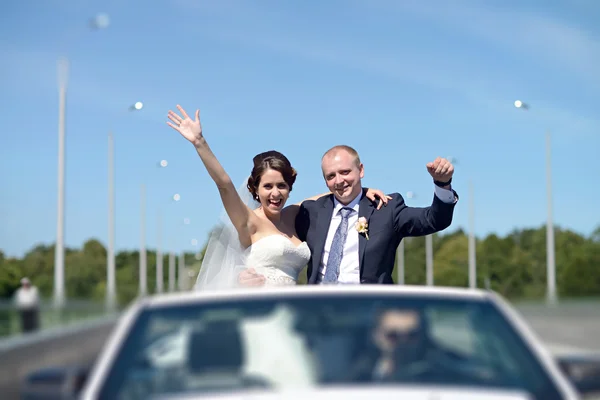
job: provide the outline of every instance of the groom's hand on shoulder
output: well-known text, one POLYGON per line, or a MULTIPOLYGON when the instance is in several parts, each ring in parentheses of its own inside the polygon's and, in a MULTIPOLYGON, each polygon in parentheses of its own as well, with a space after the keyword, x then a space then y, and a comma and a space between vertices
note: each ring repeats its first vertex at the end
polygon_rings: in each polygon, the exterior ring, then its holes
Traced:
POLYGON ((241 272, 238 277, 238 283, 243 287, 249 287, 260 286, 264 285, 265 281, 265 276, 258 274, 254 268, 248 268, 241 272))

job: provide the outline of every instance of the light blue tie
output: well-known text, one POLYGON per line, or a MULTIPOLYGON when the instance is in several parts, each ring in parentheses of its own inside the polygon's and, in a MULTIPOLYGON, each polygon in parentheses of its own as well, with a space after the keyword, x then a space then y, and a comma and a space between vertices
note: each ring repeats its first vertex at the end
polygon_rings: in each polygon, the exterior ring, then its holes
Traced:
POLYGON ((323 283, 337 283, 340 270, 341 258, 342 260, 344 245, 347 237, 348 229, 348 218, 353 209, 345 207, 338 212, 341 214, 342 220, 335 233, 334 236, 329 254, 323 283))

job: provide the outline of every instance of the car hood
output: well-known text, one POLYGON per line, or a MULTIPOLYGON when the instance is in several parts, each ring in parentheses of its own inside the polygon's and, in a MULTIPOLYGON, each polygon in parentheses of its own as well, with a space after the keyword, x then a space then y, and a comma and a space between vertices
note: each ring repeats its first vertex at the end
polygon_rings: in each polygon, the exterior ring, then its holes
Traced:
POLYGON ((158 400, 248 400, 297 399, 325 400, 340 399, 346 400, 363 399, 367 398, 371 400, 398 398, 405 400, 531 400, 530 396, 521 391, 497 390, 464 387, 460 388, 436 387, 380 387, 360 388, 350 387, 321 388, 306 390, 272 391, 243 391, 232 393, 198 394, 191 394, 168 396, 161 396, 152 398, 158 400))

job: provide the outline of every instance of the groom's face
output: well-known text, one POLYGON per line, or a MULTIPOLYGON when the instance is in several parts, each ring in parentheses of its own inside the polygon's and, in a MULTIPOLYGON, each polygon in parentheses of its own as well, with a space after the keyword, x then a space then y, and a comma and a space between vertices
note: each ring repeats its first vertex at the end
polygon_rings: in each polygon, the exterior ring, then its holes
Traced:
POLYGON ((339 150, 325 156, 322 161, 322 169, 324 178, 328 188, 333 193, 340 203, 344 204, 348 204, 362 192, 361 180, 364 175, 364 169, 363 165, 358 163, 356 158, 345 150, 339 150))

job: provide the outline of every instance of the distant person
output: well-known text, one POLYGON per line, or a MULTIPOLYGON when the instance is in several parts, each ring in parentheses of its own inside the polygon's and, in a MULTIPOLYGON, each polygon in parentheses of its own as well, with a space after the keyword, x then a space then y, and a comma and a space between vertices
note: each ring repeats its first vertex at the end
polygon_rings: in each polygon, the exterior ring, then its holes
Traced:
POLYGON ((21 287, 16 292, 14 296, 14 300, 16 307, 20 313, 22 330, 23 333, 32 332, 36 331, 39 326, 38 319, 39 321, 39 306, 40 304, 38 291, 37 287, 33 286, 28 278, 26 277, 21 279, 21 287))

